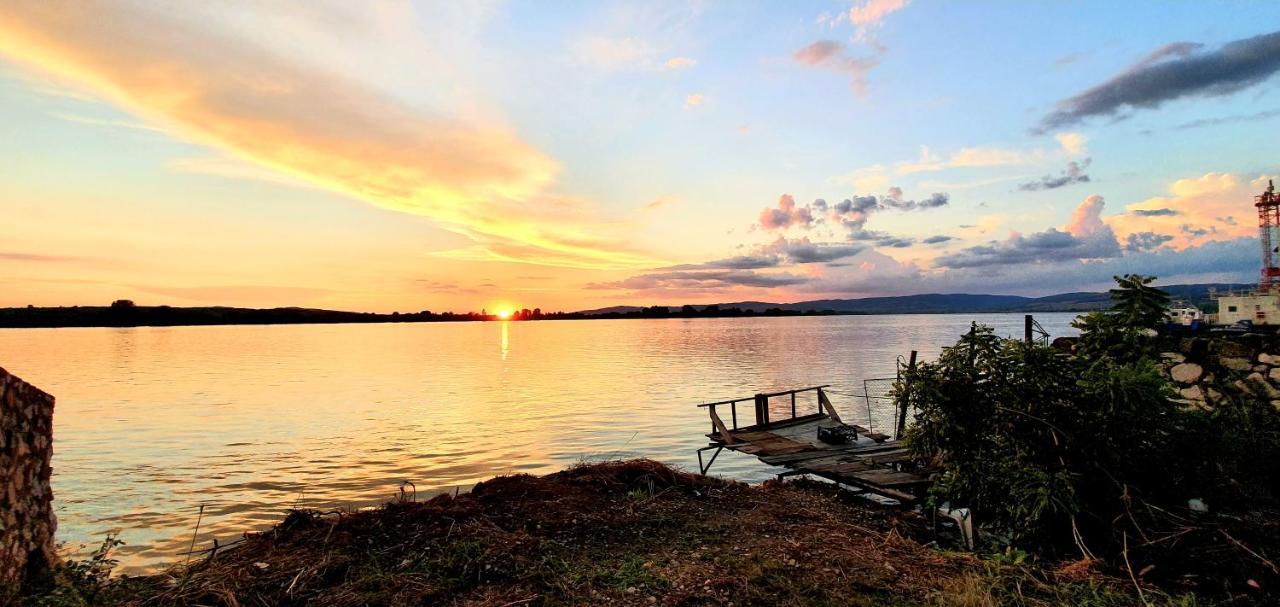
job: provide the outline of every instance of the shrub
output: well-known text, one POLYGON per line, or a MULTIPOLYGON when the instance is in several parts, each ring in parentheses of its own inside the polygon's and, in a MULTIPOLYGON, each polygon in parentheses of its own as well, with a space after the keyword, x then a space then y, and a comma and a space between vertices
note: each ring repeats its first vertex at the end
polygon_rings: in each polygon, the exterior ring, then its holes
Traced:
POLYGON ((920 460, 937 462, 941 473, 929 496, 933 503, 969 507, 988 541, 1028 549, 1042 555, 1062 555, 1077 551, 1088 557, 1126 555, 1135 546, 1146 552, 1172 549, 1193 530, 1220 524, 1187 509, 1189 498, 1209 498, 1216 506, 1272 504, 1280 476, 1280 415, 1269 402, 1236 398, 1211 412, 1182 408, 1160 366, 1154 328, 1161 322, 1168 296, 1149 286, 1154 278, 1131 275, 1117 278, 1112 310, 1087 314, 1075 323, 1082 333, 1073 356, 1048 347, 997 338, 989 328, 976 325, 935 361, 906 371, 895 393, 917 411, 906 435, 908 446, 920 460))

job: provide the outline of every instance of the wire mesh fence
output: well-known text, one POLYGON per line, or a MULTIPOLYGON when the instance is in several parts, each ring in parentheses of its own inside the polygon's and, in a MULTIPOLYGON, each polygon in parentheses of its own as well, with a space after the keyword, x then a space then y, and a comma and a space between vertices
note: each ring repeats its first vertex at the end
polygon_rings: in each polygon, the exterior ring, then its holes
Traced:
POLYGON ((891 392, 897 378, 874 378, 864 380, 859 384, 826 389, 832 396, 833 403, 844 420, 864 427, 869 430, 893 436, 896 430, 898 413, 891 392))

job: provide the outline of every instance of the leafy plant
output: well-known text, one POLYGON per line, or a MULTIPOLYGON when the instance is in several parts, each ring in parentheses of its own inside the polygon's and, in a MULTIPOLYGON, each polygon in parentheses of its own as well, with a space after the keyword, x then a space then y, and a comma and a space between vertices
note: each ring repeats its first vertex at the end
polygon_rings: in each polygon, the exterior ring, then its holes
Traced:
POLYGON ((1123 516, 1132 500, 1179 493, 1175 475, 1169 471, 1171 437, 1178 433, 1179 420, 1171 389, 1155 363, 1155 346, 1146 330, 1159 323, 1167 297, 1149 286, 1152 278, 1131 275, 1117 278, 1113 310, 1087 316, 1078 325, 1082 330, 1077 357, 1065 356, 1050 347, 997 338, 989 328, 976 325, 934 363, 921 365, 906 374, 897 389, 898 398, 909 398, 918 413, 906 439, 918 458, 941 460, 943 474, 932 490, 932 499, 969 507, 983 526, 1013 544, 1041 550, 1078 549, 1089 553, 1091 546, 1112 543, 1112 521, 1123 516))

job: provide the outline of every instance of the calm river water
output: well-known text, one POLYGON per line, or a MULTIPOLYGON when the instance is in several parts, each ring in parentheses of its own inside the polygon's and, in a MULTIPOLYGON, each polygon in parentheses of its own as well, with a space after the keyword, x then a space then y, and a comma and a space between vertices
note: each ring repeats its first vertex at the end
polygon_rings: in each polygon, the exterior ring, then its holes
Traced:
MULTIPOLYGON (((893 377, 896 358, 915 348, 928 361, 965 331, 973 320, 993 326, 1000 335, 1022 335, 1022 315, 1002 314, 396 324, 0 330, 0 365, 56 396, 54 489, 61 541, 92 547, 113 530, 127 543, 120 554, 128 571, 139 572, 173 561, 188 546, 201 504, 205 506, 197 547, 276 523, 289 507, 328 508, 375 505, 392 497, 405 480, 416 483, 419 497, 508 473, 546 473, 582 461, 643 455, 696 471, 695 449, 706 444, 707 416, 697 403, 796 387, 831 383, 835 406, 852 418, 865 417, 865 404, 852 396, 866 378, 893 377)), ((712 473, 754 481, 768 478, 772 471, 751 457, 725 452, 712 473)), ((1072 314, 1043 314, 1036 317, 1053 336, 1071 334, 1072 314)))

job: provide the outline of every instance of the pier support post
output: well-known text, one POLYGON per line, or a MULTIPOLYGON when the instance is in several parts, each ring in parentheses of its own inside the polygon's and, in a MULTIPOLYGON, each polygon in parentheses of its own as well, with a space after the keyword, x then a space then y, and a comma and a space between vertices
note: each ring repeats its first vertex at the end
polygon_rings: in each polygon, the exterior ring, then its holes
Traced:
POLYGON ((768 397, 761 393, 757 393, 754 398, 755 404, 755 421, 757 425, 769 424, 769 408, 768 397))
MULTIPOLYGON (((900 400, 896 430, 894 440, 901 439, 905 429, 905 421, 910 407, 908 398, 904 395, 900 400)), ((916 366, 918 351, 911 350, 907 367, 909 371, 913 371, 916 366)))
POLYGON ((52 506, 51 475, 53 397, 0 368, 0 590, 16 589, 37 581, 57 562, 54 539, 56 519, 52 506))

